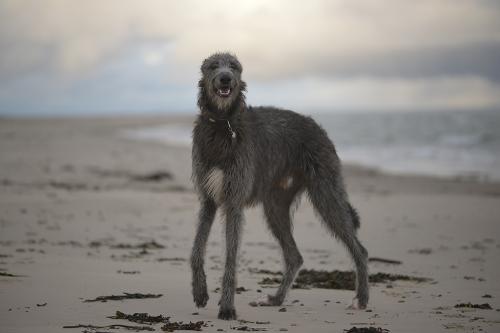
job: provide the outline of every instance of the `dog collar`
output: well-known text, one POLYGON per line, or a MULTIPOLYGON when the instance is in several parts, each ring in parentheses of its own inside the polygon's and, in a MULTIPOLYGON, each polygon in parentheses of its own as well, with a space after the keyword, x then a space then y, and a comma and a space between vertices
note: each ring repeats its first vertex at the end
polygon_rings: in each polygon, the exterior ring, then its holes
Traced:
MULTIPOLYGON (((232 139, 235 139, 236 137, 236 133, 232 128, 229 120, 228 119, 224 120, 226 121, 228 128, 228 130, 230 134, 232 139)), ((216 120, 210 117, 208 117, 209 121, 213 123, 216 123, 216 120)))

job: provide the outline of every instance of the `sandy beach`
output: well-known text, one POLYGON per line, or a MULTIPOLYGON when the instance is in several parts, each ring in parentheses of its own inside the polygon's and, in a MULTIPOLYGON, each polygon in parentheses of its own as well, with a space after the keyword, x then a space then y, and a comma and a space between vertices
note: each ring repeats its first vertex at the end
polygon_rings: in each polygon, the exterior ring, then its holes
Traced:
MULTIPOLYGON (((63 326, 93 325, 97 326, 116 325, 143 326, 160 332, 163 324, 150 325, 110 318, 118 311, 128 314, 139 313, 169 317, 171 322, 203 322, 202 332, 247 330, 305 332, 343 332, 354 327, 378 327, 393 332, 500 332, 500 219, 500 184, 479 182, 469 179, 443 179, 415 176, 393 176, 360 167, 345 165, 344 174, 349 194, 361 217, 360 238, 372 257, 395 260, 401 264, 370 262, 370 273, 401 274, 429 279, 421 282, 399 280, 371 283, 371 300, 367 310, 355 311, 347 309, 354 294, 352 290, 314 288, 292 289, 282 307, 253 307, 249 304, 275 289, 272 283, 262 284, 263 279, 277 276, 261 272, 281 270, 281 250, 266 229, 260 207, 248 209, 240 254, 236 305, 239 321, 222 321, 217 319, 220 280, 224 262, 222 223, 219 217, 209 240, 206 267, 210 299, 206 308, 197 309, 192 301, 188 260, 195 229, 198 200, 190 182, 191 164, 189 147, 128 139, 123 131, 165 124, 192 124, 190 117, 151 117, 56 119, 0 119, 0 332, 65 332, 130 331, 124 326, 96 329, 81 327, 67 328, 63 326), (125 293, 151 294, 149 298, 88 302, 100 296, 121 295, 125 293), (485 304, 484 309, 470 307, 485 304)), ((303 269, 351 271, 352 266, 343 247, 327 234, 304 196, 294 218, 294 235, 305 262, 303 269)))

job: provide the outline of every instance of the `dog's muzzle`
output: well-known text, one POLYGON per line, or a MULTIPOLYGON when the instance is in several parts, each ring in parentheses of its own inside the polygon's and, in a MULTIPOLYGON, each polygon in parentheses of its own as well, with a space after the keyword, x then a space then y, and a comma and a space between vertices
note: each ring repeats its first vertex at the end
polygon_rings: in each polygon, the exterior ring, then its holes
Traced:
POLYGON ((216 77, 215 82, 216 91, 218 96, 225 98, 230 96, 232 91, 233 91, 234 81, 231 74, 226 73, 222 73, 216 77))

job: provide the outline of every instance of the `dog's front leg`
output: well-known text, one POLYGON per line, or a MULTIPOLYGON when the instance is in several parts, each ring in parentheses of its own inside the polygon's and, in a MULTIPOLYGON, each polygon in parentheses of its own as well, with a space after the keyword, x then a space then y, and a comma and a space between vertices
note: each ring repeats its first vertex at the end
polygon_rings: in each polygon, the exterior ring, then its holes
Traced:
POLYGON ((225 269, 222 284, 222 293, 220 303, 220 308, 218 316, 219 319, 230 320, 236 319, 236 312, 234 306, 234 299, 236 284, 236 276, 237 256, 239 244, 240 234, 243 218, 242 210, 240 208, 230 207, 225 207, 226 223, 225 233, 226 243, 226 256, 225 269))
POLYGON ((207 290, 206 277, 204 270, 204 259, 207 242, 211 227, 213 223, 217 208, 213 200, 209 198, 204 198, 201 203, 201 207, 199 213, 199 222, 190 261, 191 262, 192 276, 192 292, 194 301, 197 307, 205 307, 209 298, 207 290))

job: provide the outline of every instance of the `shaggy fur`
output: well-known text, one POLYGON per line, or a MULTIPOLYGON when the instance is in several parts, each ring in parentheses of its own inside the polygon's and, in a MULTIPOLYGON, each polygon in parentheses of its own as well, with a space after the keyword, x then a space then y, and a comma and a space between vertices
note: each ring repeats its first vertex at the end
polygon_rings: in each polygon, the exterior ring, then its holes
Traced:
POLYGON ((303 192, 307 193, 316 211, 329 231, 345 244, 355 264, 357 276, 356 290, 357 306, 365 309, 369 298, 368 289, 367 252, 356 236, 356 231, 360 224, 358 215, 348 200, 341 175, 341 165, 334 146, 323 129, 310 118, 291 111, 267 107, 246 107, 244 92, 247 86, 241 77, 242 66, 235 56, 227 53, 217 53, 206 59, 201 66, 202 77, 199 82, 199 93, 198 104, 200 111, 193 132, 193 148, 192 152, 193 178, 200 200, 199 222, 191 257, 192 279, 192 290, 194 301, 198 307, 204 307, 208 300, 204 260, 207 240, 217 209, 221 210, 225 218, 226 257, 218 318, 228 320, 237 318, 234 303, 236 280, 237 255, 244 207, 262 203, 268 227, 282 248, 285 266, 282 281, 275 295, 269 295, 261 305, 280 306, 303 261, 292 235, 291 205, 303 192))

